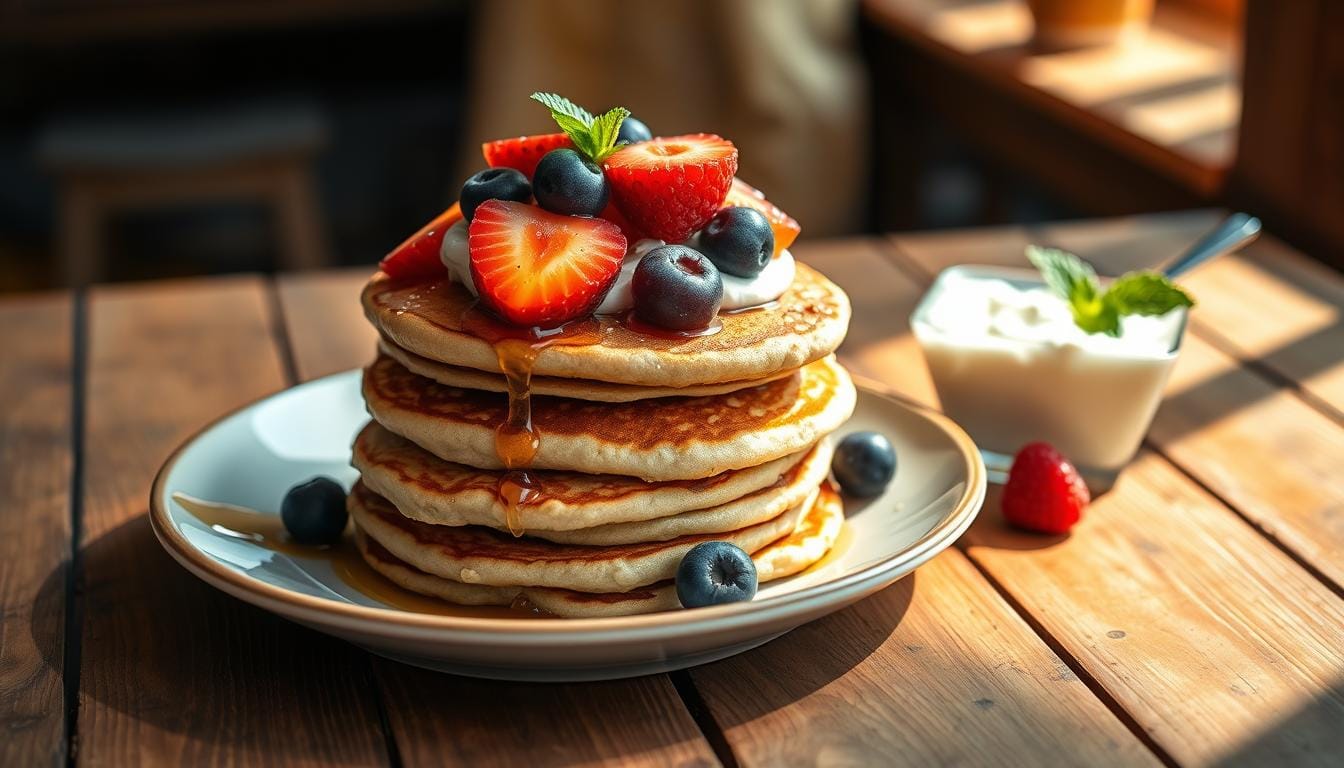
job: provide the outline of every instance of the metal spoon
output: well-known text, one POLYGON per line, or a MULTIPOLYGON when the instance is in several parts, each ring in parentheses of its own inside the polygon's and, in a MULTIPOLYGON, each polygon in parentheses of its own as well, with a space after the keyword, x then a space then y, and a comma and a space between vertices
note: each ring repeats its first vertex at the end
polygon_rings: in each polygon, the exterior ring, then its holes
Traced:
POLYGON ((1254 240, 1261 231, 1261 221, 1257 218, 1245 213, 1238 212, 1231 215, 1182 254, 1161 270, 1168 278, 1174 278, 1213 258, 1234 250, 1254 240))

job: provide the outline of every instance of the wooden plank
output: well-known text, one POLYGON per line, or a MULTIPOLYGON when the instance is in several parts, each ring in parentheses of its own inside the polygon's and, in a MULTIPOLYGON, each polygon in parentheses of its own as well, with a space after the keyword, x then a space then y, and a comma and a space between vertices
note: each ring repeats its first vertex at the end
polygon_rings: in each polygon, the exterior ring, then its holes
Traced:
MULTIPOLYGON (((1210 296, 1195 292, 1201 304, 1193 313, 1195 332, 1189 333, 1149 436, 1150 441, 1213 492, 1337 588, 1344 589, 1344 520, 1338 512, 1344 505, 1344 428, 1282 387, 1251 371, 1201 338, 1202 312, 1213 306, 1223 317, 1235 312, 1249 319, 1239 322, 1252 325, 1263 316, 1266 327, 1288 323, 1277 316, 1303 316, 1287 288, 1276 282, 1280 290, 1264 303, 1248 303, 1236 290, 1212 291, 1210 296)), ((1175 253, 1180 245, 1215 223, 1219 215, 1209 212, 1058 225, 1006 239, 1003 233, 902 236, 895 239, 902 263, 917 265, 925 277, 973 252, 981 262, 1024 265, 1022 248, 1027 240, 1055 244, 1086 255, 1106 273, 1117 274, 1175 253)), ((1228 274, 1218 261, 1199 269, 1228 274)), ((1338 360, 1339 354, 1320 351, 1326 361, 1338 360)))
POLYGON ((68 567, 71 542, 70 509, 72 470, 73 301, 66 294, 3 299, 0 303, 0 483, 6 503, 0 521, 0 647, 0 765, 65 764, 66 750, 63 678, 68 567))
MULTIPOLYGON (((375 666, 399 755, 407 765, 515 765, 523 754, 537 766, 565 763, 655 765, 717 764, 718 760, 666 675, 596 684, 544 685, 490 682, 437 674, 381 660, 375 666)), ((297 373, 301 380, 366 364, 372 358, 375 334, 361 314, 357 295, 370 270, 365 269, 310 275, 287 275, 280 280, 279 293, 297 373)))
MULTIPOLYGON (((759 650, 691 671, 692 679, 708 711, 742 765, 807 764, 817 763, 907 765, 970 763, 1057 764, 1062 760, 1092 765, 1149 763, 1154 757, 993 592, 959 552, 948 551, 899 584, 843 612, 801 628, 759 650)), ((799 247, 800 256, 832 277, 850 294, 856 315, 843 351, 846 362, 859 373, 884 373, 883 381, 910 394, 927 396, 927 381, 905 321, 920 289, 885 261, 873 239, 799 247), (910 365, 884 364, 901 358, 910 365)))
POLYGON ((172 448, 207 421, 285 384, 263 283, 253 277, 97 288, 91 294, 85 449, 83 565, 84 603, 78 755, 82 762, 100 764, 386 763, 388 759, 375 702, 369 691, 367 655, 341 642, 294 625, 228 597, 192 577, 160 549, 145 519, 147 492, 154 473, 172 448))
POLYGON ((1129 732, 991 588, 958 550, 944 552, 906 579, 851 608, 799 628, 758 650, 692 670, 690 677, 743 766, 796 765, 1157 765, 1157 759, 1129 732))
MULTIPOLYGON (((1344 746, 1337 724, 1344 713, 1344 654, 1344 601, 1253 531, 1216 500, 1159 457, 1145 452, 1125 473, 1117 487, 1093 503, 1081 525, 1068 537, 1047 538, 1012 532, 1001 523, 996 493, 966 539, 968 555, 1134 719, 1176 762, 1204 764, 1219 760, 1254 762, 1270 754, 1307 765, 1321 761, 1344 746)), ((977 245, 975 234, 895 239, 903 253, 895 261, 923 264, 923 277, 977 245)), ((1282 455, 1260 455, 1258 462, 1239 465, 1265 474, 1296 462, 1282 455)), ((1221 354, 1196 340, 1197 353, 1185 352, 1190 361, 1221 354)), ((1245 449, 1267 454, 1266 445, 1247 441, 1245 449)), ((904 370, 911 361, 891 360, 891 367, 904 370)), ((1020 243, 1010 243, 1012 253, 1020 253, 1020 243)), ((1233 376, 1256 378, 1240 369, 1233 376)), ((1262 425, 1262 436, 1276 425, 1262 425)))

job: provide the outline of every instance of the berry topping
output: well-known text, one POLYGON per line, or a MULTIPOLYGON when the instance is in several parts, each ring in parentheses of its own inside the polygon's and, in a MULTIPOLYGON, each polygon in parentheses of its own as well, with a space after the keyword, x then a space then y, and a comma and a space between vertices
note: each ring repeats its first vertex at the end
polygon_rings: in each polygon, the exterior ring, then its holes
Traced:
POLYGON ((620 127, 617 137, 617 144, 628 144, 651 140, 652 133, 645 123, 631 116, 627 116, 620 127))
POLYGON ((626 239, 618 227, 602 219, 562 216, 523 203, 492 200, 479 206, 468 230, 472 279, 483 302, 503 318, 517 325, 549 328, 591 313, 604 297, 618 273, 626 252, 626 239))
POLYGON ((626 219, 615 206, 614 203, 609 202, 600 215, 600 217, 617 225, 625 235, 628 242, 632 244, 641 239, 645 239, 645 236, 626 219))
POLYGON ((883 434, 870 431, 850 433, 838 444, 833 458, 832 471, 843 492, 853 496, 866 498, 880 495, 893 478, 896 468, 896 457, 894 449, 890 442, 883 434))
POLYGON ((558 148, 573 147, 573 143, 565 133, 554 133, 493 141, 482 145, 483 156, 490 167, 506 167, 518 170, 528 178, 532 178, 538 163, 549 152, 558 148))
POLYGON ((713 321, 722 302, 723 288, 720 274, 712 262, 699 252, 686 246, 669 245, 656 248, 645 255, 636 266, 631 281, 635 317, 639 320, 662 328, 683 331, 703 329, 713 321))
POLYGON ((754 278, 770 263, 774 253, 774 236, 769 222, 763 214, 753 208, 743 207, 729 207, 718 210, 700 233, 699 246, 721 272, 745 278, 754 278))
POLYGON ((526 177, 519 170, 508 168, 489 168, 473 175, 465 182, 461 191, 459 203, 465 219, 470 222, 478 206, 485 201, 493 199, 521 202, 529 202, 532 197, 532 189, 526 177))
POLYGON ((347 524, 346 494, 342 486, 329 477, 315 477, 291 488, 286 494, 281 505, 281 516, 284 527, 294 541, 301 544, 333 544, 339 540, 347 524))
POLYGON ((612 190, 612 199, 625 217, 648 236, 670 242, 681 242, 705 225, 723 203, 737 168, 738 152, 732 143, 715 135, 697 134, 655 139, 622 147, 607 159, 604 167, 612 190))
POLYGON ((454 224, 463 219, 459 204, 456 203, 402 243, 380 261, 380 269, 395 280, 441 278, 444 274, 444 267, 440 259, 440 248, 446 231, 454 224))
POLYGON ((568 215, 594 216, 600 214, 608 204, 609 187, 600 167, 572 149, 557 149, 547 154, 538 165, 532 181, 537 204, 551 212, 568 215))
POLYGON ((679 564, 675 578, 677 597, 684 608, 693 608, 752 600, 757 592, 758 580, 756 567, 750 556, 742 549, 728 542, 712 541, 698 544, 689 550, 679 564))
POLYGON ((1072 464, 1047 443, 1037 442, 1023 447, 1015 457, 1001 499, 1001 506, 1005 521, 1017 527, 1038 532, 1053 534, 1064 534, 1080 519, 1082 512, 1090 501, 1090 495, 1085 483, 1072 464))
POLYGON ((768 201, 762 193, 739 179, 734 179, 724 204, 726 206, 750 207, 762 213, 770 223, 774 236, 775 246, 774 255, 778 256, 780 252, 791 246, 801 231, 801 226, 789 215, 768 201))

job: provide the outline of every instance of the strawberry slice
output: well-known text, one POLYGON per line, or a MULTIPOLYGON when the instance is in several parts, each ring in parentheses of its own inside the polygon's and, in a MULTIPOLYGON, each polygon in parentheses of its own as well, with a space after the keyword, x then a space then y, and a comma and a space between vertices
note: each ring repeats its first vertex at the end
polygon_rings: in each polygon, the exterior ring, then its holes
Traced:
POLYGON ((555 133, 498 140, 482 144, 482 152, 489 167, 509 167, 520 171, 531 181, 538 164, 544 155, 557 148, 573 148, 573 143, 565 133, 555 133))
POLYGON ((599 214, 600 218, 607 220, 617 225, 625 235, 628 243, 632 244, 639 240, 644 238, 644 235, 637 229, 622 215, 613 202, 608 202, 606 208, 599 214))
POLYGON ((635 228, 648 236, 672 243, 679 243, 704 226, 721 206, 728 192, 738 166, 738 151, 732 143, 718 136, 709 134, 695 134, 665 138, 658 138, 625 146, 606 159, 604 167, 616 206, 635 228))
POLYGON ((445 232, 455 223, 463 218, 459 203, 454 204, 394 249, 380 261, 380 269, 394 279, 420 279, 442 277, 446 270, 440 258, 440 250, 445 232))
POLYGON ((473 280, 482 300, 500 316, 517 325, 550 328, 591 313, 604 297, 618 273, 626 253, 627 241, 618 226, 602 219, 558 215, 524 203, 490 200, 477 207, 469 229, 470 264, 473 280))
POLYGON ((775 243, 774 257, 778 257, 780 253, 794 242, 801 231, 801 227, 797 221, 766 199, 763 193, 739 179, 735 178, 723 203, 723 207, 747 207, 752 208, 763 214, 769 222, 773 231, 775 243))

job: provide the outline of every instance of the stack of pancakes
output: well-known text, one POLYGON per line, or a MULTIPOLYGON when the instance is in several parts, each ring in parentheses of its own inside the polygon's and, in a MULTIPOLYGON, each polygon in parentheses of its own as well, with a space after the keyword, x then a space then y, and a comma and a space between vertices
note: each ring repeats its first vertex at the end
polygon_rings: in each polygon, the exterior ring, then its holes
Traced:
POLYGON ((380 333, 378 358, 364 371, 363 394, 373 420, 355 440, 353 463, 362 475, 348 498, 361 552, 372 567, 405 588, 465 605, 528 605, 558 616, 622 616, 679 607, 671 580, 683 555, 700 541, 730 541, 753 556, 761 583, 797 573, 820 559, 835 542, 844 519, 839 497, 826 480, 833 450, 828 436, 850 417, 856 399, 853 384, 832 355, 847 331, 850 304, 840 288, 801 264, 791 289, 768 307, 722 315, 715 333, 684 337, 633 329, 617 318, 591 318, 552 336, 531 337, 521 346, 485 315, 462 285, 446 281, 408 285, 376 273, 362 292, 365 314, 380 333), (529 407, 532 448, 522 468, 500 449, 497 431, 529 407))

